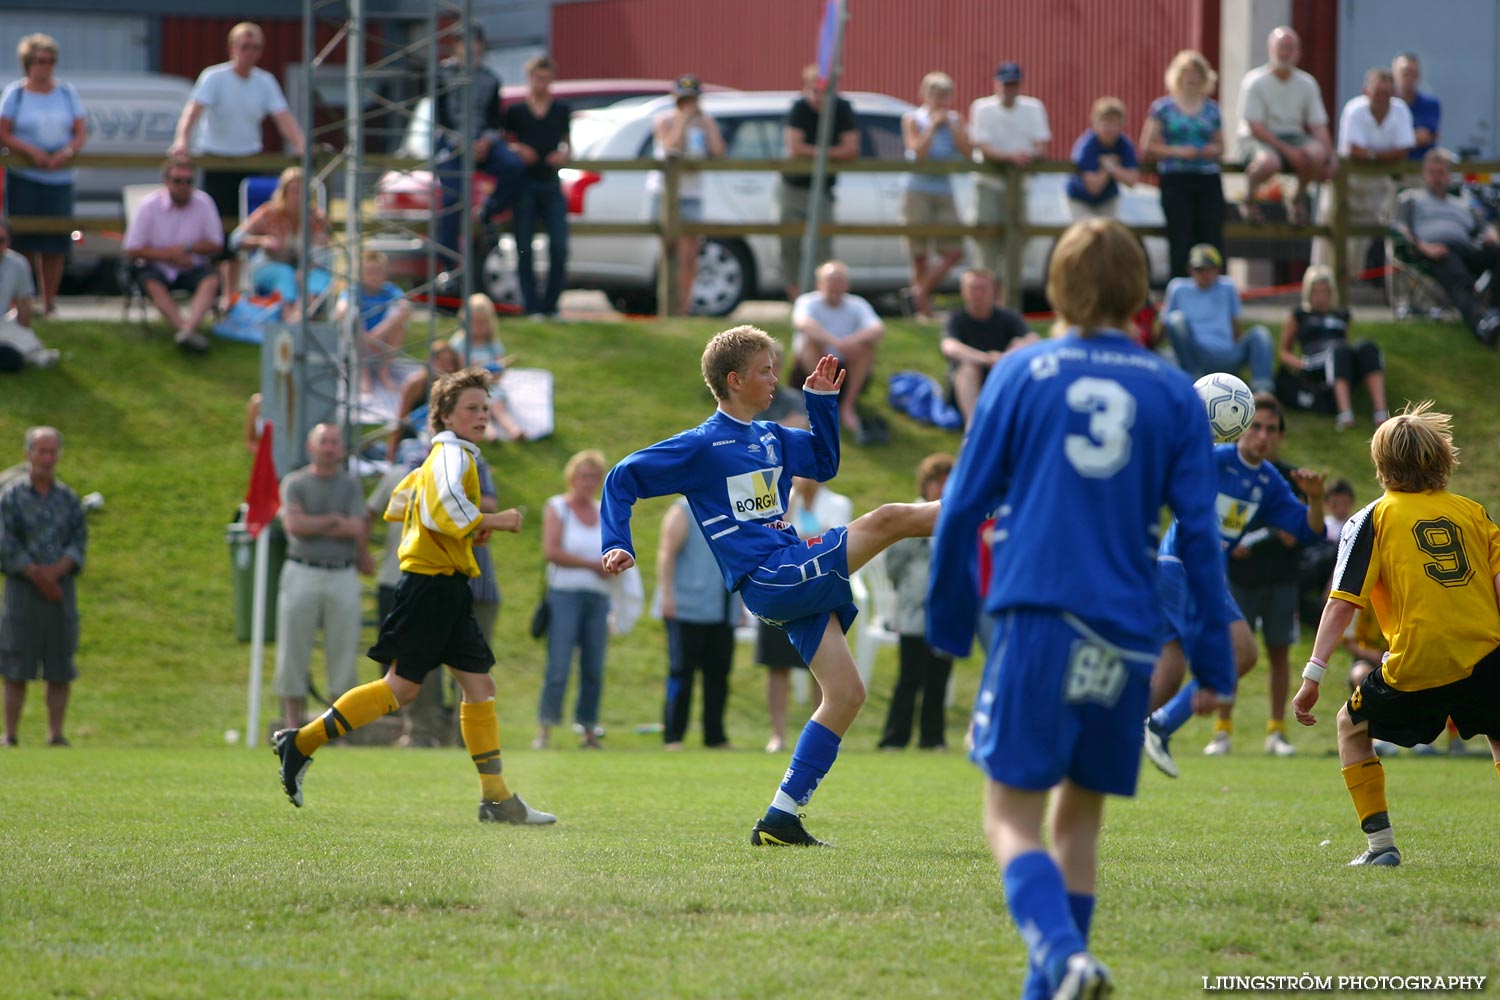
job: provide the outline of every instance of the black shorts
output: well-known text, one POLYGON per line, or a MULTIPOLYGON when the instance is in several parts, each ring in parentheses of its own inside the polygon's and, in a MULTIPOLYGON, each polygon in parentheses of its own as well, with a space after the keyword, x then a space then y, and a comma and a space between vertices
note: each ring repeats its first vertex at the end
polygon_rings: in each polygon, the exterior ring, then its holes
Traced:
POLYGON ((1467 739, 1478 734, 1500 739, 1500 647, 1479 661, 1468 677, 1443 686, 1410 692, 1393 689, 1384 680, 1383 668, 1371 671, 1347 701, 1348 714, 1355 723, 1368 722, 1370 736, 1406 747, 1433 742, 1444 730, 1447 720, 1451 717, 1461 737, 1467 739))
POLYGON ((216 277, 216 272, 208 266, 202 266, 179 272, 174 279, 168 280, 163 272, 154 264, 144 263, 137 267, 136 273, 143 286, 149 280, 159 281, 170 291, 181 291, 193 294, 204 279, 216 277))
POLYGON ((495 660, 473 614, 473 600, 468 577, 459 574, 429 575, 404 572, 396 588, 393 605, 368 656, 379 663, 395 666, 397 676, 419 685, 432 670, 445 664, 460 672, 487 673, 495 660))
POLYGON ((756 620, 757 631, 755 653, 755 663, 772 668, 787 668, 808 669, 806 664, 784 629, 770 624, 764 621, 756 620))
POLYGON ((226 169, 205 169, 203 173, 201 189, 213 200, 221 217, 237 218, 239 214, 239 191, 242 182, 248 178, 259 175, 257 171, 226 169))

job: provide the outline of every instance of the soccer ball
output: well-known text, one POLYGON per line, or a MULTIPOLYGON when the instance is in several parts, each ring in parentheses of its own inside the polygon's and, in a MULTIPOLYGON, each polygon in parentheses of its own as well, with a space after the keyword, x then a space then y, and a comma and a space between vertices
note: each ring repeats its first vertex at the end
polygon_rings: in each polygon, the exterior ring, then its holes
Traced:
POLYGON ((1206 375, 1195 381, 1194 387, 1205 408, 1209 423, 1217 443, 1224 443, 1236 441, 1252 421, 1254 412, 1254 398, 1248 386, 1235 375, 1220 372, 1206 375))

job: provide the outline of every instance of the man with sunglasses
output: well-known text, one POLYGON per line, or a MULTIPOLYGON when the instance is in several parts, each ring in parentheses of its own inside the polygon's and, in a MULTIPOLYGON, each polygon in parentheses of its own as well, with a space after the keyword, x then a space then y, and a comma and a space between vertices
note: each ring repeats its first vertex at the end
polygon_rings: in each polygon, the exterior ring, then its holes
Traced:
POLYGON ((174 342, 187 353, 205 353, 209 342, 198 328, 219 293, 219 278, 211 263, 224 244, 224 233, 219 213, 210 196, 195 187, 195 166, 187 157, 171 157, 162 165, 163 188, 145 198, 128 224, 123 245, 132 262, 133 275, 157 309, 176 331, 174 342), (173 291, 189 292, 191 296, 185 316, 172 296, 173 291))

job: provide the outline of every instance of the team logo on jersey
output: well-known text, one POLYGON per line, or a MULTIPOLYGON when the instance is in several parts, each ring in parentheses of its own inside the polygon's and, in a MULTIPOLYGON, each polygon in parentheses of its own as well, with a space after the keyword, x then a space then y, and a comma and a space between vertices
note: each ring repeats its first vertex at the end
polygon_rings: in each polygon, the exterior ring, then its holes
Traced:
POLYGON ((1219 520, 1221 535, 1226 538, 1236 538, 1245 533, 1260 507, 1259 502, 1249 502, 1221 493, 1216 496, 1216 511, 1219 520))
POLYGON ((1058 356, 1054 354, 1045 354, 1032 358, 1030 365, 1030 375, 1033 380, 1038 380, 1053 377, 1059 373, 1060 365, 1058 356))
POLYGON ((779 479, 782 467, 777 466, 725 478, 729 502, 735 518, 740 521, 758 521, 781 515, 784 511, 779 494, 779 479))
POLYGON ((767 441, 765 448, 767 461, 773 464, 777 462, 776 453, 774 443, 767 441))

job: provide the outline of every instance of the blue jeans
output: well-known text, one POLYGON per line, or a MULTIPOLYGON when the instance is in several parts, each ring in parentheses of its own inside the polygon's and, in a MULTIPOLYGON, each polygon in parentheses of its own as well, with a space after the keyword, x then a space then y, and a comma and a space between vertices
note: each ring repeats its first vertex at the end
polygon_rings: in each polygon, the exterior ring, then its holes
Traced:
POLYGON ((1264 325, 1251 326, 1229 349, 1206 347, 1194 338, 1190 323, 1180 311, 1173 311, 1164 316, 1163 323, 1180 367, 1194 379, 1213 372, 1237 373, 1248 364, 1250 372, 1249 385, 1252 391, 1274 391, 1273 350, 1270 333, 1264 325))
POLYGON ((600 700, 602 692, 609 598, 606 594, 590 591, 550 589, 547 597, 551 615, 547 641, 547 666, 538 715, 540 724, 552 726, 561 724, 564 698, 575 647, 579 652, 579 684, 573 721, 590 728, 598 722, 600 700))
MULTIPOLYGON (((485 204, 485 214, 489 216, 498 214, 512 207, 524 181, 524 166, 517 155, 501 140, 491 145, 487 157, 475 161, 475 169, 490 175, 496 179, 496 188, 485 204)), ((460 152, 444 144, 440 148, 436 165, 444 209, 455 209, 462 199, 462 158, 460 152)), ((448 210, 439 218, 437 240, 448 250, 458 253, 461 230, 461 212, 448 210)))
POLYGON ((557 312, 560 294, 565 286, 567 274, 568 236, 567 210, 560 184, 556 179, 539 180, 527 178, 514 207, 513 225, 518 267, 518 281, 524 312, 529 315, 540 314, 551 316, 557 312), (538 217, 547 234, 549 242, 548 274, 544 296, 538 298, 533 260, 533 242, 537 229, 538 217))

